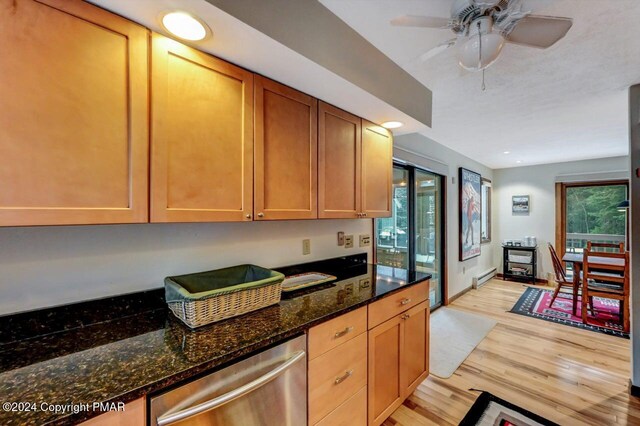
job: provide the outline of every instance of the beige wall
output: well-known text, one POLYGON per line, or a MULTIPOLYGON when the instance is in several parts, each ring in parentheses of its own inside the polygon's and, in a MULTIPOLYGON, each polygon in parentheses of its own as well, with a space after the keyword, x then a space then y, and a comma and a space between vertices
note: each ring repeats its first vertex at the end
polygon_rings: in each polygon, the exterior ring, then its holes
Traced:
MULTIPOLYGON (((484 177, 493 180, 493 170, 426 137, 418 133, 395 137, 395 143, 394 156, 440 174, 446 176, 447 214, 446 218, 447 228, 447 246, 448 292, 450 298, 471 287, 473 278, 483 273, 494 266, 495 238, 489 243, 483 244, 481 248, 481 256, 462 262, 459 261, 458 207, 458 167, 464 167, 479 173, 484 177)), ((495 214, 493 220, 495 224, 495 214)))
POLYGON ((372 250, 358 248, 358 233, 372 233, 372 220, 315 220, 233 223, 119 225, 0 228, 0 315, 15 312, 161 287, 166 276, 212 269, 246 263, 252 263, 267 267, 281 266, 372 250), (355 248, 337 247, 337 231, 354 234, 355 248), (302 241, 305 237, 311 239, 312 255, 302 256, 302 241))
MULTIPOLYGON (((540 165, 495 170, 493 186, 494 196, 494 236, 499 244, 506 239, 520 239, 526 236, 536 236, 538 241, 538 277, 546 280, 546 274, 553 271, 547 243, 552 243, 555 247, 555 181, 578 181, 599 180, 628 177, 628 157, 613 157, 602 159, 540 165), (512 215, 512 195, 530 195, 530 215, 512 215)), ((502 272, 502 251, 499 245, 495 251, 494 262, 502 272)))

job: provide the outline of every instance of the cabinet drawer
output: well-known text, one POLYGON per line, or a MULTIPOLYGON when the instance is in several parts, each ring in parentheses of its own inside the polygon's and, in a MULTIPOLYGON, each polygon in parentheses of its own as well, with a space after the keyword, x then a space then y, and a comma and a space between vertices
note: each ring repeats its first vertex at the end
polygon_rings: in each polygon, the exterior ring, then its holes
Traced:
POLYGON ((367 387, 365 386, 353 396, 337 408, 315 425, 316 426, 366 426, 367 422, 367 387))
POLYGON ((368 318, 368 328, 370 329, 408 309, 428 299, 429 281, 427 280, 412 286, 404 290, 391 295, 369 305, 368 318))
POLYGON ((309 388, 309 424, 313 425, 323 418, 351 397, 367 383, 367 333, 363 333, 358 336, 309 362, 308 384, 309 388))
POLYGON ((308 339, 308 351, 310 360, 315 358, 345 342, 349 341, 367 330, 367 308, 364 307, 340 316, 310 329, 308 339))

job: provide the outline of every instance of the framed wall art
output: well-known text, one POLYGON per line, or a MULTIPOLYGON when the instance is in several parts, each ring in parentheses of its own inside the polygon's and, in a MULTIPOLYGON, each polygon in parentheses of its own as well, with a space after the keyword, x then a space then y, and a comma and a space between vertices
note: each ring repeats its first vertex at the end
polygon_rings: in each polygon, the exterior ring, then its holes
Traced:
POLYGON ((528 214, 530 210, 530 195, 513 195, 512 198, 512 213, 517 214, 528 214))
POLYGON ((465 168, 459 168, 459 256, 460 261, 467 260, 479 256, 481 252, 481 175, 465 168))

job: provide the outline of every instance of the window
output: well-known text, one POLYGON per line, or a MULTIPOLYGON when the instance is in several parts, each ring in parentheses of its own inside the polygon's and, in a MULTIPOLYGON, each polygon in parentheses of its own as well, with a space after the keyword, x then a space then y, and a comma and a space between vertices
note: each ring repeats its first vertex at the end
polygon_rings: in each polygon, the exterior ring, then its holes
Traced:
POLYGON ((587 183, 557 183, 556 188, 556 226, 558 231, 557 236, 556 247, 561 257, 567 252, 574 252, 581 253, 587 245, 587 241, 610 243, 627 243, 627 219, 626 210, 617 208, 619 204, 628 199, 628 181, 611 181, 609 182, 587 183))
POLYGON ((381 265, 410 269, 432 273, 430 300, 432 308, 442 303, 444 279, 442 275, 444 270, 443 240, 444 230, 444 199, 443 188, 444 178, 436 174, 408 166, 395 165, 393 172, 393 190, 392 217, 376 219, 376 262, 381 265))
POLYGON ((481 193, 481 239, 482 243, 491 242, 491 198, 492 184, 490 180, 482 178, 481 193))

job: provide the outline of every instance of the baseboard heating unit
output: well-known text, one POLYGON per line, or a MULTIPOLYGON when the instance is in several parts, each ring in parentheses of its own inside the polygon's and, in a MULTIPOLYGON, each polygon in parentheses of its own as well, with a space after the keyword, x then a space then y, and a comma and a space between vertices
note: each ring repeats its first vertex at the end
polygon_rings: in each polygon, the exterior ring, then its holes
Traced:
POLYGON ((484 272, 473 278, 472 283, 472 287, 475 289, 479 288, 481 285, 485 283, 492 278, 497 274, 497 268, 494 267, 484 272))

